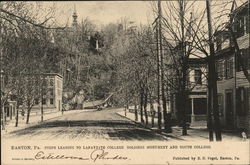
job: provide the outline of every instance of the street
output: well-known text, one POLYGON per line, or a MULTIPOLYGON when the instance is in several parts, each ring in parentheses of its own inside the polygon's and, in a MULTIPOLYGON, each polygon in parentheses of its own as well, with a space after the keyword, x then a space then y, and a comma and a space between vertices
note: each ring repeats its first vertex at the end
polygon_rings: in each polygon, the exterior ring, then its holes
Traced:
POLYGON ((120 109, 105 109, 100 111, 86 111, 82 110, 78 112, 71 114, 65 114, 62 116, 51 119, 39 124, 33 125, 29 127, 11 132, 5 135, 4 138, 13 138, 35 140, 33 139, 42 140, 54 140, 58 139, 71 140, 92 139, 109 140, 166 140, 165 137, 150 130, 116 113, 122 110, 120 109))

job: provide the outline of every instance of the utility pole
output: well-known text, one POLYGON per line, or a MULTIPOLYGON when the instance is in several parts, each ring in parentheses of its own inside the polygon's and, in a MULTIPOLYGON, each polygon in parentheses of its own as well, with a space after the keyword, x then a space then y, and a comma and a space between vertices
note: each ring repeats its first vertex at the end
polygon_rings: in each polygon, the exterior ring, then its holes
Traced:
POLYGON ((158 0, 158 8, 159 12, 158 23, 158 30, 159 38, 158 36, 159 44, 159 51, 160 61, 160 73, 161 95, 163 109, 164 127, 165 131, 167 132, 171 132, 170 124, 170 118, 168 114, 167 113, 167 109, 165 91, 164 74, 164 64, 163 55, 162 38, 162 15, 161 0, 158 0))
POLYGON ((185 30, 184 20, 185 10, 185 4, 184 0, 180 0, 182 1, 179 1, 180 13, 179 11, 180 16, 181 32, 181 51, 180 49, 181 57, 180 57, 182 62, 181 67, 181 79, 180 83, 181 87, 180 88, 181 90, 180 95, 181 93, 179 100, 181 97, 181 101, 180 103, 181 105, 179 111, 181 111, 182 121, 182 134, 183 136, 187 135, 187 122, 186 124, 187 116, 187 110, 186 112, 187 106, 187 86, 186 82, 187 78, 188 62, 189 57, 186 52, 186 43, 184 30, 185 30))
POLYGON ((160 36, 161 28, 161 18, 162 14, 161 7, 161 0, 158 0, 158 20, 156 21, 157 23, 156 33, 157 41, 157 105, 158 121, 158 128, 161 129, 161 122, 162 118, 161 109, 161 66, 160 68, 161 62, 161 55, 162 51, 161 35, 160 36))
MULTIPOLYGON (((214 126, 216 141, 221 141, 222 139, 221 133, 221 129, 219 115, 218 103, 217 94, 217 78, 215 72, 216 74, 215 65, 215 54, 213 36, 213 32, 211 16, 211 6, 210 1, 212 0, 206 0, 207 15, 208 27, 209 43, 210 51, 210 55, 208 59, 208 67, 209 71, 208 76, 208 86, 212 87, 210 88, 209 89, 209 98, 211 102, 213 115, 214 119, 214 126)), ((208 139, 212 140, 212 137, 208 139)), ((212 114, 208 114, 209 116, 212 114)))

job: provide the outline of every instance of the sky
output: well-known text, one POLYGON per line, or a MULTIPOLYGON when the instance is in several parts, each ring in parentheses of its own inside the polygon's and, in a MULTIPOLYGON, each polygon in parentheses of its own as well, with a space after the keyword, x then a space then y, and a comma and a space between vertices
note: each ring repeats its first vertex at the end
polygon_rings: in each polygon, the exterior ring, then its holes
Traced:
POLYGON ((98 24, 107 24, 113 22, 117 22, 121 18, 126 17, 138 24, 142 23, 143 24, 147 24, 152 22, 154 18, 153 17, 150 2, 140 1, 98 1, 66 1, 62 2, 44 2, 44 4, 49 6, 54 3, 57 10, 56 17, 58 22, 62 24, 66 23, 68 21, 71 25, 72 21, 72 15, 74 11, 74 5, 78 16, 78 22, 81 22, 81 20, 87 18, 93 21, 98 24))
MULTIPOLYGON (((103 25, 110 23, 115 23, 122 18, 126 17, 131 21, 135 22, 136 25, 143 24, 151 24, 155 20, 152 7, 152 2, 148 1, 53 1, 45 1, 40 3, 44 8, 54 6, 56 11, 55 16, 56 21, 58 25, 63 26, 67 23, 70 25, 72 24, 72 15, 74 11, 74 5, 78 18, 78 22, 80 22, 84 19, 87 18, 92 21, 98 26, 100 27, 103 25)), ((229 2, 232 0, 213 0, 212 9, 213 16, 216 17, 222 10, 227 11, 220 7, 223 2, 229 2)), ((205 0, 198 0, 193 7, 193 8, 202 10, 205 9, 205 0)), ((166 9, 167 1, 162 1, 163 10, 166 9)), ((247 0, 236 0, 239 4, 247 0)), ((227 7, 225 7, 229 9, 231 7, 231 3, 228 3, 227 7)), ((154 3, 158 3, 155 0, 154 3)))

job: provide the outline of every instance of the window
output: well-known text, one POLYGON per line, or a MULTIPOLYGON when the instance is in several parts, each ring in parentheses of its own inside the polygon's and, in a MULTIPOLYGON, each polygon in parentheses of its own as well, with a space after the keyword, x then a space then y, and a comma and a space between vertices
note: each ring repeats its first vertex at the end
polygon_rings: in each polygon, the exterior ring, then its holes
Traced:
POLYGON ((47 95, 47 91, 44 89, 42 89, 42 96, 46 96, 47 95))
POLYGON ((41 81, 42 81, 42 86, 46 87, 47 85, 48 87, 48 79, 44 77, 43 77, 41 81))
POLYGON ((48 80, 50 81, 49 82, 50 86, 54 86, 54 79, 52 78, 48 80))
POLYGON ((236 106, 237 112, 237 114, 240 116, 246 115, 247 112, 249 107, 249 94, 250 88, 249 88, 240 87, 236 89, 236 102, 237 108, 236 106))
POLYGON ((219 35, 216 39, 216 48, 217 50, 221 50, 222 42, 222 37, 220 36, 219 35))
POLYGON ((239 20, 239 34, 240 36, 244 35, 245 24, 245 20, 244 17, 241 17, 239 20))
POLYGON ((250 22, 250 16, 249 15, 245 17, 246 21, 246 33, 249 33, 250 29, 249 30, 250 26, 249 28, 250 24, 249 26, 250 22))
POLYGON ((218 105, 219 115, 222 116, 223 116, 223 95, 222 94, 218 94, 217 99, 218 97, 218 105))
POLYGON ((58 88, 62 88, 62 82, 59 80, 57 80, 58 88))
MULTIPOLYGON (((247 49, 243 49, 240 51, 244 66, 248 69, 250 69, 250 53, 249 55, 250 51, 249 53, 249 48, 247 49)), ((242 68, 239 58, 237 58, 237 71, 242 71, 242 68)))
POLYGON ((233 76, 234 65, 234 61, 233 58, 229 60, 229 73, 228 78, 232 78, 233 76))
POLYGON ((53 89, 50 89, 49 92, 50 96, 53 96, 54 94, 54 93, 53 89))
POLYGON ((236 37, 239 37, 240 35, 239 30, 240 32, 240 21, 238 17, 237 16, 234 20, 233 25, 233 31, 236 35, 236 37))
POLYGON ((187 87, 189 87, 190 89, 191 85, 190 74, 190 69, 188 72, 189 74, 187 74, 187 78, 185 79, 187 79, 186 83, 187 87))
POLYGON ((217 72, 218 80, 222 80, 224 76, 223 72, 224 74, 224 61, 217 61, 216 65, 217 63, 217 72))
POLYGON ((46 99, 44 97, 42 100, 42 104, 45 105, 46 103, 46 99))
POLYGON ((206 108, 207 103, 207 99, 205 98, 195 98, 193 99, 194 113, 196 115, 205 115, 207 112, 207 106, 206 108))
POLYGON ((195 83, 201 85, 202 83, 202 73, 200 69, 193 70, 196 71, 194 73, 195 83))
POLYGON ((249 18, 248 14, 247 16, 243 16, 241 15, 237 17, 236 17, 234 21, 233 30, 236 34, 237 37, 240 37, 247 33, 249 33, 249 18))
POLYGON ((233 58, 229 59, 228 58, 225 62, 225 66, 224 64, 225 68, 225 76, 228 80, 229 79, 233 77, 233 65, 234 67, 233 62, 233 58))
POLYGON ((57 96, 60 97, 61 95, 61 90, 59 88, 57 91, 57 96))
POLYGON ((54 100, 52 99, 50 99, 50 104, 53 105, 54 104, 54 100))
POLYGON ((249 47, 248 49, 244 49, 242 52, 242 56, 244 64, 247 69, 250 69, 250 56, 249 47))
POLYGON ((34 101, 35 105, 38 105, 39 103, 39 99, 37 97, 34 101))

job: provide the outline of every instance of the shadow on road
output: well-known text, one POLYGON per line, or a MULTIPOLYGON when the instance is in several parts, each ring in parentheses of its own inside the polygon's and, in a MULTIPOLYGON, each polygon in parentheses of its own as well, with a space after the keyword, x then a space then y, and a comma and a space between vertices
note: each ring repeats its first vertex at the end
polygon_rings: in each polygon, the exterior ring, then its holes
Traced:
POLYGON ((161 140, 166 139, 152 131, 148 129, 146 129, 142 126, 131 121, 117 120, 73 120, 67 121, 58 120, 54 121, 50 121, 36 125, 28 127, 27 128, 11 132, 10 134, 10 138, 19 137, 25 137, 27 136, 32 139, 34 137, 40 137, 38 136, 44 137, 44 135, 47 137, 61 137, 66 136, 70 139, 74 139, 74 137, 89 138, 88 134, 95 135, 90 137, 95 137, 96 134, 98 138, 110 139, 115 140, 161 140))

